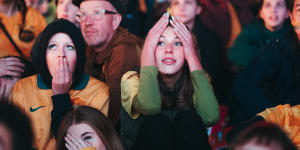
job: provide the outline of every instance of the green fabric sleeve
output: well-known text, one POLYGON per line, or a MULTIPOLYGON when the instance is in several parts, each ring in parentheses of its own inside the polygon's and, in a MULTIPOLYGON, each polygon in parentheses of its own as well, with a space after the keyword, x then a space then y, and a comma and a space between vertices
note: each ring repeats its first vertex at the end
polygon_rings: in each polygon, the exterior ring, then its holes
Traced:
POLYGON ((210 126, 216 123, 219 119, 220 114, 219 110, 219 106, 216 98, 212 89, 206 73, 202 70, 198 70, 191 72, 191 77, 194 90, 194 99, 196 113, 200 116, 201 116, 202 120, 206 126, 210 126))
POLYGON ((159 85, 157 77, 158 73, 158 71, 157 67, 153 66, 145 66, 147 67, 142 67, 140 73, 140 83, 138 92, 137 97, 133 102, 134 109, 138 112, 143 114, 146 115, 151 115, 159 113, 161 109, 161 101, 159 85))

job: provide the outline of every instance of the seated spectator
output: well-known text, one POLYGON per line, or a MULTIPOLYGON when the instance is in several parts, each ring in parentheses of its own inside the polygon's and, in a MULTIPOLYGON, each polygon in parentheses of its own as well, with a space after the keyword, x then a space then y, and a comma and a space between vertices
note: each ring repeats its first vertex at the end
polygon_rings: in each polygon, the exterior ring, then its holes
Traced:
POLYGON ((223 47, 221 41, 215 32, 206 27, 200 19, 199 17, 204 9, 200 1, 196 0, 171 0, 170 3, 171 14, 174 16, 179 16, 182 21, 193 33, 196 37, 199 49, 199 53, 201 57, 200 61, 203 68, 209 75, 212 79, 212 82, 215 83, 218 72, 219 69, 220 71, 221 56, 221 52, 223 47))
POLYGON ((257 0, 259 11, 259 19, 258 19, 247 25, 242 28, 242 31, 235 40, 232 46, 228 52, 228 60, 232 62, 236 66, 239 72, 242 69, 252 61, 262 47, 267 44, 272 40, 281 36, 286 33, 289 27, 290 27, 290 23, 287 19, 288 17, 287 0, 257 0))
POLYGON ((72 2, 72 0, 56 0, 55 3, 56 1, 56 6, 57 18, 63 18, 68 20, 75 24, 75 25, 79 27, 79 23, 76 19, 76 17, 75 17, 78 10, 79 10, 78 6, 74 5, 72 2))
POLYGON ((6 99, 0 99, 0 149, 3 150, 32 150, 33 136, 31 124, 29 118, 22 112, 16 107, 10 104, 8 104, 6 99))
POLYGON ((6 91, 5 98, 10 94, 11 89, 19 78, 25 77, 23 72, 31 73, 30 76, 34 73, 32 64, 31 63, 30 52, 33 44, 37 36, 43 29, 47 25, 42 15, 36 10, 31 8, 27 8, 25 4, 24 0, 8 0, 0 2, 0 52, 0 88, 6 91))
POLYGON ((147 36, 141 56, 141 67, 140 74, 134 71, 128 71, 122 78, 121 85, 123 109, 127 112, 122 113, 121 130, 121 137, 126 149, 146 150, 161 149, 200 149, 210 149, 206 132, 205 126, 210 126, 217 122, 219 118, 219 113, 218 104, 210 84, 206 73, 202 68, 197 51, 197 47, 195 40, 190 32, 180 20, 177 16, 169 20, 169 14, 166 12, 150 31, 147 36))
POLYGON ((299 104, 300 96, 300 64, 299 60, 300 56, 299 49, 300 45, 299 43, 300 31, 298 27, 300 23, 300 16, 297 10, 300 8, 300 0, 291 0, 291 2, 288 6, 290 13, 291 24, 295 27, 289 29, 283 36, 269 43, 258 53, 253 62, 248 65, 238 76, 233 86, 233 94, 236 98, 238 103, 247 117, 253 117, 258 113, 268 108, 281 104, 290 104, 292 105, 299 104))
POLYGON ((119 0, 73 0, 72 3, 80 8, 78 13, 76 14, 78 22, 80 22, 80 26, 84 39, 88 46, 87 51, 87 64, 85 70, 88 74, 104 82, 108 85, 110 94, 109 115, 108 115, 114 125, 115 125, 117 129, 120 121, 121 101, 121 94, 120 85, 121 79, 124 73, 140 66, 140 60, 141 46, 144 41, 130 33, 125 29, 119 26, 124 14, 124 10, 123 3, 119 0))
POLYGON ((59 19, 48 25, 42 33, 41 33, 39 42, 36 49, 32 53, 33 62, 38 70, 38 74, 18 81, 13 89, 11 96, 11 102, 15 104, 28 114, 32 121, 35 140, 34 145, 36 149, 55 149, 55 141, 53 137, 53 134, 57 133, 57 128, 65 113, 78 106, 85 105, 93 107, 101 111, 107 116, 109 103, 108 88, 103 82, 84 74, 84 67, 86 59, 85 51, 86 45, 79 29, 72 23, 64 19, 59 19))
POLYGON ((115 131, 113 126, 108 118, 102 113, 96 109, 90 107, 84 106, 80 106, 67 114, 64 119, 60 126, 57 138, 57 145, 56 149, 59 150, 118 150, 123 150, 123 149, 116 131, 115 131))
POLYGON ((278 126, 274 124, 262 122, 259 123, 256 123, 252 125, 236 135, 233 140, 229 145, 228 150, 298 150, 283 130, 278 126))

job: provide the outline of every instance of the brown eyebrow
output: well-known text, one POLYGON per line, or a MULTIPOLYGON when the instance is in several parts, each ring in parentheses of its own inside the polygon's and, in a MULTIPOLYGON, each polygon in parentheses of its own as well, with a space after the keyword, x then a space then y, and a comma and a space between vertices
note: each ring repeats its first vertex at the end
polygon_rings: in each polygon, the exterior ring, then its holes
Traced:
POLYGON ((85 132, 80 136, 82 137, 88 134, 92 134, 92 132, 85 132))

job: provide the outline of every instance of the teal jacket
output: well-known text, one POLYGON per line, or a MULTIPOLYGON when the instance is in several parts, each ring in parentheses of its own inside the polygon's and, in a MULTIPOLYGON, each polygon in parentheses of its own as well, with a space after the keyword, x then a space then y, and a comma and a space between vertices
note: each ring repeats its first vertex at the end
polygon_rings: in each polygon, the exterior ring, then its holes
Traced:
POLYGON ((246 25, 242 28, 242 31, 238 36, 231 47, 228 52, 228 60, 230 61, 237 66, 241 68, 245 67, 247 65, 251 62, 262 47, 267 44, 273 39, 281 37, 284 33, 286 33, 290 26, 290 21, 288 20, 285 21, 282 28, 276 31, 272 32, 267 29, 264 25, 263 21, 261 20, 256 20, 251 23, 246 25))

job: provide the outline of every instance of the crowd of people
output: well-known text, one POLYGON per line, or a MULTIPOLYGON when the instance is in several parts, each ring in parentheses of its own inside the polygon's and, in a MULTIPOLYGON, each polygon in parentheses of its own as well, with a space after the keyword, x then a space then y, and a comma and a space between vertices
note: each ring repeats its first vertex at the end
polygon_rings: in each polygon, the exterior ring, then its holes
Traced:
POLYGON ((300 147, 300 110, 300 0, 216 0, 0 0, 0 150, 108 150, 163 150, 204 149, 254 150, 261 149, 294 150, 300 147))

